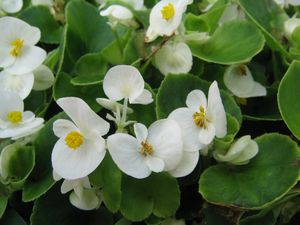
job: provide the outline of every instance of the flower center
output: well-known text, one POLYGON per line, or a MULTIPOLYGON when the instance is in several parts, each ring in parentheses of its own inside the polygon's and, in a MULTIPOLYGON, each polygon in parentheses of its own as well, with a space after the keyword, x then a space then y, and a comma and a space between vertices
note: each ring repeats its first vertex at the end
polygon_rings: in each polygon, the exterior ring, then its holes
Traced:
POLYGON ((246 66, 244 65, 240 65, 239 68, 239 75, 244 76, 248 75, 247 74, 246 70, 246 66))
POLYGON ((141 143, 142 147, 141 150, 141 154, 143 154, 145 156, 149 155, 153 155, 154 151, 152 145, 146 141, 142 141, 141 143))
POLYGON ((207 119, 206 120, 206 115, 204 107, 201 104, 199 112, 195 112, 193 115, 193 119, 196 125, 201 128, 206 128, 206 124, 205 123, 207 119))
POLYGON ((10 52, 10 54, 14 57, 18 57, 21 53, 21 51, 24 45, 24 40, 18 38, 14 40, 10 43, 13 47, 10 52))
POLYGON ((23 117, 22 118, 22 113, 18 111, 12 111, 8 113, 7 116, 7 120, 12 123, 15 124, 17 124, 22 121, 23 117))
POLYGON ((163 18, 168 21, 169 20, 173 18, 175 14, 175 9, 173 4, 172 3, 168 3, 170 4, 165 5, 162 9, 161 11, 162 15, 163 18))
POLYGON ((69 132, 67 136, 65 138, 66 145, 72 149, 75 150, 79 147, 84 143, 84 138, 81 133, 80 133, 77 131, 72 131, 70 132, 69 132))

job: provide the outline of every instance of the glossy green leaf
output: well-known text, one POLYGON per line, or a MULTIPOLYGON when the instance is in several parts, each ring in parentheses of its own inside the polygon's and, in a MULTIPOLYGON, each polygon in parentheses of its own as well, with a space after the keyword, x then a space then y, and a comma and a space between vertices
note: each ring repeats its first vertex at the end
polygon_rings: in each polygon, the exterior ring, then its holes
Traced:
POLYGON ((252 57, 259 53, 262 49, 264 45, 264 38, 262 34, 259 29, 249 22, 245 21, 230 21, 225 23, 216 30, 208 41, 202 44, 199 44, 194 42, 188 43, 192 51, 193 55, 205 61, 228 65, 242 63, 250 61, 252 57))
POLYGON ((209 167, 200 177, 199 186, 199 191, 207 201, 215 204, 246 209, 258 209, 266 207, 282 197, 297 183, 299 174, 299 168, 298 161, 300 156, 300 152, 296 143, 286 136, 274 133, 264 135, 255 139, 259 147, 259 152, 247 165, 241 166, 232 166, 224 164, 209 167))
POLYGON ((254 5, 252 1, 246 0, 239 0, 240 5, 243 9, 249 18, 261 29, 265 36, 267 42, 269 46, 275 50, 280 51, 283 55, 288 55, 287 51, 286 51, 281 43, 280 39, 282 34, 280 33, 283 28, 283 23, 288 17, 284 10, 279 7, 273 0, 264 0, 256 1, 254 5))
POLYGON ((40 198, 34 203, 33 212, 31 216, 31 225, 83 225, 81 224, 90 225, 113 225, 112 216, 104 207, 100 207, 100 209, 91 211, 86 211, 80 210, 71 205, 68 198, 68 194, 61 194, 58 186, 57 186, 40 198))
POLYGON ((186 30, 189 31, 207 32, 208 32, 210 28, 206 22, 200 17, 202 16, 197 16, 193 14, 190 13, 185 16, 184 25, 186 30))
POLYGON ((31 25, 37 27, 41 30, 41 42, 44 42, 50 44, 57 44, 60 42, 61 36, 63 32, 63 28, 56 22, 53 16, 50 12, 48 7, 40 5, 39 6, 35 6, 29 7, 24 10, 20 13, 19 18, 25 21, 31 25))
POLYGON ((3 195, 0 195, 0 218, 1 218, 5 211, 7 205, 8 199, 8 197, 3 195))
MULTIPOLYGON (((185 101, 187 96, 192 90, 199 89, 207 93, 208 89, 210 85, 209 83, 195 76, 184 74, 186 75, 169 75, 165 78, 160 87, 157 94, 156 101, 156 111, 158 119, 165 118, 174 110, 180 107, 186 107, 185 101)), ((235 117, 240 124, 242 120, 242 117, 240 109, 236 104, 232 97, 225 92, 221 91, 221 95, 224 107, 226 112, 235 117)))
POLYGON ((112 212, 116 212, 119 210, 121 201, 121 177, 122 179, 121 173, 117 166, 116 166, 112 160, 111 156, 107 153, 104 159, 96 170, 88 176, 92 185, 98 188, 101 188, 101 192, 103 199, 104 203, 108 209, 112 212))
POLYGON ((122 185, 122 198, 120 211, 124 216, 126 218, 133 221, 140 221, 145 219, 150 216, 152 212, 157 216, 162 217, 169 217, 175 214, 176 211, 179 206, 180 194, 176 179, 171 177, 167 173, 153 174, 149 177, 144 179, 135 179, 128 176, 123 176, 122 185))
POLYGON ((0 224, 7 225, 27 225, 27 224, 23 218, 14 210, 12 209, 8 209, 10 210, 7 210, 3 216, 4 217, 0 220, 0 224))
POLYGON ((293 134, 300 140, 300 119, 299 115, 300 109, 299 100, 300 96, 299 89, 300 81, 299 77, 300 69, 300 61, 294 61, 290 66, 288 70, 281 81, 278 92, 278 103, 280 112, 286 124, 293 134))

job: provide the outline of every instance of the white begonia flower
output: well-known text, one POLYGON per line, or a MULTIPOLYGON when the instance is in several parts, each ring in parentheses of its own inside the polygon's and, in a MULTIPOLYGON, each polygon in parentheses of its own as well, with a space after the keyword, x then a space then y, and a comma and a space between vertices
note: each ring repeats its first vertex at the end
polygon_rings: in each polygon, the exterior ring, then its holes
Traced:
POLYGON ((230 65, 226 70, 223 78, 225 86, 236 96, 242 98, 248 98, 252 97, 265 96, 267 93, 266 88, 262 85, 254 80, 250 71, 247 66, 243 65, 230 65))
POLYGON ((186 43, 182 42, 168 42, 155 54, 154 59, 154 63, 159 70, 163 75, 173 74, 188 73, 191 69, 193 64, 193 60, 192 53, 190 49, 186 43))
POLYGON ((45 90, 49 88, 53 85, 54 81, 54 76, 52 72, 48 67, 44 65, 40 65, 40 66, 36 68, 33 72, 34 77, 33 90, 42 91, 40 90, 45 90))
POLYGON ((118 65, 111 68, 106 74, 103 81, 103 89, 106 95, 110 100, 115 101, 119 101, 123 99, 128 99, 130 104, 148 104, 153 101, 152 96, 150 91, 144 89, 144 82, 143 78, 140 73, 135 67, 127 65, 118 65))
POLYGON ((257 143, 253 140, 252 140, 250 135, 246 135, 240 138, 232 144, 226 154, 223 154, 216 151, 213 154, 214 158, 218 161, 222 162, 226 162, 237 165, 243 165, 248 163, 250 159, 254 157, 258 152, 259 148, 257 143))
POLYGON ((82 99, 75 97, 65 97, 57 100, 57 103, 71 119, 73 122, 69 120, 61 119, 56 120, 53 124, 53 129, 54 133, 59 139, 56 143, 53 149, 51 159, 53 168, 57 174, 59 174, 62 178, 72 180, 84 177, 86 176, 96 169, 103 159, 105 155, 105 140, 101 137, 109 131, 109 123, 104 120, 95 113, 82 99))
POLYGON ((6 91, 8 91, 16 93, 23 99, 25 99, 30 93, 33 87, 34 81, 34 77, 33 73, 29 73, 20 75, 12 74, 4 70, 0 73, 0 89, 6 91))
POLYGON ((9 13, 15 13, 21 10, 23 6, 23 0, 0 0, 0 9, 1 9, 6 12, 9 13))
POLYGON ((23 74, 31 72, 40 65, 41 65, 46 57, 46 51, 34 45, 39 41, 41 34, 39 29, 30 25, 19 19, 12 17, 2 17, 0 20, 0 67, 3 67, 8 72, 15 74, 23 74))
POLYGON ((287 20, 284 23, 284 33, 287 38, 291 38, 292 34, 296 28, 300 26, 300 19, 298 18, 291 18, 287 20))
POLYGON ((298 6, 300 5, 300 0, 274 0, 276 3, 282 7, 288 7, 289 5, 298 6))
POLYGON ((146 32, 145 41, 150 42, 154 40, 159 36, 170 36, 175 33, 181 22, 183 13, 186 11, 187 5, 191 4, 194 0, 162 0, 155 5, 151 11, 150 16, 150 24, 146 32))
POLYGON ((133 177, 141 179, 149 176, 153 170, 153 172, 169 171, 175 169, 182 157, 182 141, 180 128, 175 121, 169 119, 159 120, 151 125, 148 130, 143 124, 137 123, 134 126, 134 130, 136 137, 127 134, 121 133, 114 134, 108 137, 107 143, 108 149, 116 165, 125 173, 133 177))
POLYGON ((244 12, 241 8, 237 3, 233 3, 229 5, 225 8, 225 9, 220 19, 219 20, 219 24, 223 24, 228 21, 237 20, 245 20, 246 18, 246 16, 244 12))
POLYGON ((29 111, 24 111, 24 104, 22 98, 18 94, 11 92, 4 91, 0 91, 0 138, 12 138, 13 140, 30 135, 39 130, 43 125, 44 119, 37 117, 36 119, 33 112, 29 111))
POLYGON ((227 124, 226 115, 222 101, 220 95, 219 89, 216 80, 211 85, 208 92, 208 101, 205 95, 201 90, 194 90, 189 93, 187 97, 186 102, 187 107, 184 107, 176 109, 168 116, 177 122, 181 128, 182 133, 183 137, 183 151, 197 151, 204 148, 212 142, 215 136, 219 138, 223 138, 227 132, 227 124))

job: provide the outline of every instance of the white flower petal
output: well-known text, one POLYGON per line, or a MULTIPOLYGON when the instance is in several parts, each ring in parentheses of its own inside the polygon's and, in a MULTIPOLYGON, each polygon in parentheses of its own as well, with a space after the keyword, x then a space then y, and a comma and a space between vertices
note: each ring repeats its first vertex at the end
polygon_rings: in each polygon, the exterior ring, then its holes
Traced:
MULTIPOLYGON (((15 62, 15 57, 14 57, 9 54, 11 50, 11 48, 10 47, 2 46, 0 48, 0 67, 4 67, 3 68, 7 67, 11 65, 15 62)), ((0 27, 1 29, 1 25, 0 27)))
POLYGON ((149 156, 147 156, 145 160, 147 165, 151 171, 158 173, 158 172, 162 172, 164 170, 165 164, 163 160, 157 157, 149 156))
POLYGON ((82 210, 92 210, 96 208, 100 205, 100 201, 96 194, 95 195, 95 191, 90 189, 83 189, 80 197, 74 192, 71 193, 69 197, 69 199, 72 205, 82 210))
POLYGON ((57 119, 53 124, 53 131, 56 136, 60 138, 65 137, 66 137, 67 134, 72 131, 78 131, 78 129, 73 122, 70 121, 65 119, 57 119))
POLYGON ((66 144, 64 138, 60 138, 56 143, 53 149, 51 159, 53 168, 59 175, 65 179, 69 179, 71 180, 80 178, 84 177, 88 175, 96 169, 103 159, 106 153, 105 148, 105 142, 103 138, 99 137, 100 138, 94 140, 84 139, 84 143, 75 150, 70 149, 66 144))
POLYGON ((44 5, 50 7, 53 5, 53 0, 31 0, 32 5, 44 5))
POLYGON ((74 190, 76 194, 76 189, 91 188, 90 182, 89 181, 88 176, 82 178, 73 180, 64 180, 61 186, 61 193, 64 194, 74 189, 74 190))
POLYGON ((254 85, 252 91, 246 96, 245 97, 245 98, 256 97, 265 96, 267 95, 267 91, 265 87, 259 83, 258 82, 254 82, 254 85))
POLYGON ((3 72, 0 72, 0 88, 3 90, 12 92, 16 93, 23 99, 25 99, 30 93, 32 89, 34 81, 34 77, 32 73, 30 73, 19 75, 12 74, 5 71, 1 71, 3 72))
POLYGON ((131 11, 127 8, 123 6, 119 5, 110 5, 109 7, 104 10, 103 9, 100 13, 101 16, 108 16, 112 17, 117 20, 128 20, 133 18, 133 15, 131 11))
POLYGON ((74 122, 77 126, 85 135, 89 135, 93 130, 98 131, 101 136, 106 134, 109 130, 110 125, 93 111, 92 110, 82 99, 75 97, 65 97, 57 100, 57 103, 66 113, 74 122))
POLYGON ((146 140, 148 135, 148 131, 145 125, 144 125, 140 123, 135 123, 134 126, 134 131, 136 138, 140 144, 141 142, 146 140))
POLYGON ((144 81, 139 71, 135 67, 126 65, 119 65, 111 68, 107 73, 103 81, 103 88, 106 95, 110 99, 114 101, 118 101, 125 98, 129 98, 129 102, 132 102, 141 95, 144 89, 144 81))
POLYGON ((175 177, 181 177, 185 176, 189 174, 193 171, 197 164, 199 159, 199 151, 192 152, 188 152, 184 151, 183 152, 182 158, 180 162, 174 170, 169 171, 170 174, 175 177))
POLYGON ((34 82, 33 89, 38 91, 45 90, 49 88, 53 85, 54 81, 54 76, 52 72, 48 67, 44 65, 40 65, 40 66, 36 68, 33 72, 34 76, 34 82))
POLYGON ((215 133, 218 138, 223 138, 227 133, 227 124, 226 113, 220 96, 220 92, 216 81, 214 81, 211 85, 209 89, 208 96, 208 101, 207 114, 208 118, 213 124, 215 129, 215 133))
POLYGON ((21 74, 28 73, 32 71, 42 64, 46 57, 46 51, 38 47, 34 46, 24 46, 21 51, 20 55, 16 57, 15 61, 12 65, 5 68, 8 72, 15 74, 21 74))
POLYGON ((199 112, 200 108, 200 106, 204 107, 205 110, 207 107, 207 100, 205 94, 200 90, 192 90, 187 96, 186 100, 186 104, 191 111, 195 112, 199 112))
POLYGON ((206 124, 206 128, 203 128, 199 129, 199 135, 198 137, 200 142, 204 144, 204 145, 208 145, 212 142, 214 138, 216 133, 214 125, 211 123, 207 122, 206 124))
POLYGON ((300 1, 298 0, 285 0, 289 3, 288 4, 295 6, 299 6, 300 5, 300 1))
POLYGON ((144 89, 142 93, 137 98, 130 103, 133 104, 141 104, 146 105, 151 103, 152 101, 153 103, 152 93, 149 91, 145 89, 144 89))
POLYGON ((58 181, 62 179, 62 177, 58 174, 54 171, 56 170, 53 170, 52 174, 53 172, 53 179, 56 181, 58 181))
POLYGON ((181 130, 178 124, 174 120, 169 118, 170 119, 165 119, 159 120, 155 122, 149 127, 147 141, 152 145, 154 152, 154 156, 155 156, 163 160, 165 164, 165 170, 171 170, 175 168, 181 160, 182 154, 183 143, 182 139, 181 130))
POLYGON ((141 147, 139 142, 133 137, 129 135, 119 133, 109 136, 107 142, 108 149, 114 161, 119 168, 126 174, 139 179, 147 177, 151 174, 151 171, 146 164, 144 156, 139 152, 141 147))
POLYGON ((10 13, 15 13, 21 10, 23 5, 23 0, 1 0, 1 7, 5 12, 10 13))
POLYGON ((238 165, 242 165, 248 163, 250 159, 254 157, 258 152, 258 145, 254 140, 250 140, 250 141, 246 147, 244 149, 239 156, 232 160, 231 163, 238 165))
POLYGON ((21 120, 20 124, 23 124, 31 122, 35 119, 35 114, 33 112, 29 111, 26 111, 22 113, 22 122, 21 120))
POLYGON ((173 43, 168 43, 166 44, 155 54, 154 59, 155 65, 163 75, 174 74, 188 73, 191 69, 193 64, 193 60, 192 53, 188 45, 183 42, 175 42, 173 43))
POLYGON ((7 114, 14 111, 23 112, 24 108, 24 104, 22 98, 17 94, 12 92, 4 91, 0 90, 0 97, 1 95, 0 102, 0 108, 1 106, 0 115, 0 119, 4 121, 7 121, 7 114))
POLYGON ((286 37, 291 38, 291 36, 295 29, 299 26, 300 26, 300 18, 290 18, 284 22, 284 33, 286 37))
POLYGON ((168 118, 170 118, 176 121, 180 127, 181 129, 183 144, 183 150, 186 151, 197 151, 206 146, 199 141, 198 135, 199 137, 199 129, 195 124, 194 120, 193 119, 193 113, 190 109, 186 108, 179 108, 171 112, 171 113, 168 118))
MULTIPOLYGON (((99 104, 104 108, 109 110, 113 112, 117 112, 117 108, 119 108, 120 112, 122 111, 123 107, 123 105, 115 101, 110 100, 105 98, 97 98, 96 100, 98 104, 99 104)), ((127 114, 129 114, 133 113, 133 109, 127 106, 127 114)))

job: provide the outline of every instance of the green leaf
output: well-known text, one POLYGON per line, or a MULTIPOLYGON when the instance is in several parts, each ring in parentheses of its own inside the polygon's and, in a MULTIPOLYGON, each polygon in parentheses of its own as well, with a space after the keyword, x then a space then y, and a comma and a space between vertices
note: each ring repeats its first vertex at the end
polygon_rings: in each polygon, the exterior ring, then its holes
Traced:
POLYGON ((202 44, 198 44, 194 42, 188 43, 192 51, 193 55, 205 61, 228 65, 242 63, 250 61, 252 57, 259 53, 262 49, 264 45, 264 38, 261 32, 254 25, 249 22, 245 21, 230 21, 225 23, 216 30, 208 41, 202 44))
POLYGON ((31 225, 68 225, 83 225, 81 224, 90 225, 113 225, 112 215, 103 207, 100 207, 100 209, 91 211, 83 211, 78 209, 71 205, 68 198, 68 194, 64 195, 60 193, 58 185, 41 198, 34 202, 33 212, 31 216, 31 225))
POLYGON ((146 219, 153 212, 155 216, 162 217, 169 217, 175 214, 180 202, 180 194, 178 186, 176 179, 172 177, 165 173, 161 173, 157 174, 153 173, 151 176, 145 179, 135 179, 124 175, 122 181, 122 198, 120 212, 128 219, 134 221, 140 221, 146 219))
POLYGON ((208 32, 210 28, 209 27, 207 23, 200 17, 202 16, 197 16, 193 14, 189 13, 185 16, 184 25, 187 31, 193 31, 204 32, 208 32))
POLYGON ((27 225, 27 224, 23 218, 14 210, 12 209, 10 209, 6 211, 3 217, 0 222, 1 224, 6 225, 27 225))
POLYGON ((98 188, 101 188, 101 191, 104 203, 108 209, 112 212, 116 212, 119 210, 121 201, 121 177, 122 179, 121 173, 117 166, 114 163, 109 154, 106 154, 105 158, 104 159, 96 170, 91 174, 89 176, 90 181, 92 185, 98 188))
POLYGON ((3 195, 4 196, 0 195, 0 217, 1 219, 5 211, 7 205, 8 199, 8 197, 3 195))
POLYGON ((281 39, 280 41, 281 34, 283 27, 283 22, 289 18, 283 9, 280 8, 278 4, 277 4, 272 0, 264 0, 256 1, 255 4, 251 1, 247 0, 239 0, 239 3, 249 18, 261 29, 265 36, 267 42, 270 47, 275 50, 279 51, 288 57, 288 53, 281 44, 281 39))
POLYGON ((280 112, 284 121, 293 134, 300 140, 300 121, 299 112, 300 108, 299 101, 300 96, 299 89, 300 81, 299 77, 300 67, 300 61, 293 61, 280 83, 278 93, 278 104, 280 112))
POLYGON ((255 139, 259 147, 259 151, 255 158, 251 159, 248 165, 240 166, 233 166, 222 164, 210 167, 201 175, 199 183, 199 191, 205 199, 209 202, 220 205, 245 209, 260 209, 269 206, 286 194, 297 182, 299 174, 299 167, 297 163, 299 159, 300 153, 299 149, 296 143, 292 141, 289 137, 275 133, 271 134, 267 134, 255 139))
MULTIPOLYGON (((174 110, 180 107, 186 107, 186 97, 192 90, 199 89, 207 93, 210 85, 209 83, 195 76, 184 74, 181 75, 168 75, 161 84, 158 91, 156 99, 156 112, 159 119, 168 117, 169 114, 174 110)), ((226 112, 235 117, 240 124, 242 120, 240 108, 236 104, 232 97, 225 92, 221 91, 221 96, 224 107, 226 112)))
POLYGON ((63 30, 63 29, 54 19, 54 18, 50 12, 48 7, 40 5, 38 6, 32 6, 27 8, 20 13, 18 17, 33 26, 38 27, 41 31, 41 42, 44 42, 50 44, 58 44, 60 41, 63 30))
POLYGON ((108 66, 106 61, 102 55, 102 53, 90 53, 83 56, 76 62, 75 67, 75 73, 79 76, 77 76, 71 80, 71 83, 75 85, 83 85, 100 84, 103 79, 106 73, 107 69, 108 66))

